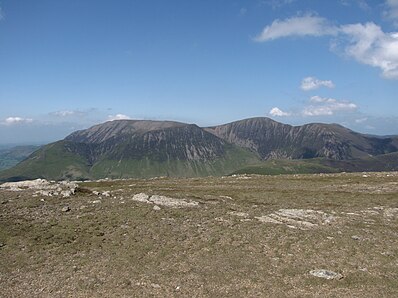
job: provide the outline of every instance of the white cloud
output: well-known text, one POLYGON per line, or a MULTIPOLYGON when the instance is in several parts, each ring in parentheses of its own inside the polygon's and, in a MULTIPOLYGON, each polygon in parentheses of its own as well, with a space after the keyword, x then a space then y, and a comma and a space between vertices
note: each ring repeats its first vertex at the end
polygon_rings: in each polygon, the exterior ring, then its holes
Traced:
POLYGON ((15 117, 9 117, 4 120, 3 124, 8 125, 12 125, 25 123, 29 123, 33 122, 33 119, 29 118, 15 117))
POLYGON ((314 90, 319 88, 323 86, 329 88, 334 88, 334 83, 330 80, 320 80, 314 77, 307 77, 302 80, 300 88, 305 91, 314 90))
MULTIPOLYGON (((277 19, 270 25, 266 27, 260 35, 254 39, 259 42, 264 42, 280 38, 292 36, 304 36, 308 35, 312 36, 333 35, 337 35, 333 43, 340 44, 345 55, 352 58, 361 63, 381 69, 383 77, 391 79, 398 79, 398 32, 385 33, 379 26, 371 22, 364 24, 350 24, 337 27, 329 25, 326 19, 314 16, 305 16, 303 17, 295 17, 281 21, 277 19)), ((398 0, 389 0, 390 4, 397 3, 398 0)))
POLYGON ((132 119, 128 116, 123 114, 117 114, 115 115, 109 115, 108 117, 108 121, 121 120, 127 120, 132 119))
POLYGON ((278 108, 279 107, 275 107, 271 109, 269 113, 272 116, 280 117, 289 116, 291 115, 291 113, 285 112, 278 108))
POLYGON ((299 17, 294 17, 283 20, 276 19, 271 25, 265 27, 263 30, 254 40, 259 42, 263 42, 280 38, 284 37, 295 36, 314 36, 335 35, 337 32, 337 28, 333 26, 329 25, 328 21, 324 18, 316 16, 310 15, 299 17))
POLYGON ((314 116, 333 115, 337 112, 347 112, 354 111, 358 108, 357 105, 348 101, 344 101, 331 98, 325 98, 318 96, 314 96, 310 98, 311 104, 303 109, 302 114, 305 116, 314 116))
POLYGON ((344 49, 345 54, 353 58, 359 62, 365 64, 380 68, 384 77, 392 79, 398 79, 398 32, 384 33, 379 26, 373 23, 366 23, 365 25, 361 24, 356 24, 346 25, 341 27, 341 32, 347 36, 349 40, 344 49))
POLYGON ((2 9, 0 6, 0 22, 3 18, 4 20, 4 14, 2 9))

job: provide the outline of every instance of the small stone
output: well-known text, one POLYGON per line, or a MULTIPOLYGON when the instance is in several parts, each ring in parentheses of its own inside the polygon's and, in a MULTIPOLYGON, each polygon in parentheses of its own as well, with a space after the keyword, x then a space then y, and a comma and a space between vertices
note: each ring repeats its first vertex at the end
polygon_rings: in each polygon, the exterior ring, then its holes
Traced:
POLYGON ((354 235, 350 237, 354 240, 359 240, 362 238, 356 235, 354 235))
POLYGON ((311 270, 310 273, 311 275, 329 280, 334 279, 338 279, 338 280, 343 278, 343 276, 341 274, 331 271, 323 269, 319 269, 317 270, 311 270))
POLYGON ((162 287, 158 284, 152 283, 151 285, 152 287, 158 289, 162 287))
POLYGON ((156 204, 153 208, 153 210, 158 211, 162 209, 158 206, 156 204))
POLYGON ((110 196, 110 191, 104 191, 106 192, 102 192, 102 195, 106 197, 110 197, 111 195, 110 196))
POLYGON ((66 191, 62 191, 61 194, 64 198, 69 197, 73 194, 73 191, 71 190, 64 190, 66 191))
POLYGON ((61 211, 64 212, 69 212, 71 210, 69 206, 66 206, 62 208, 61 211))
POLYGON ((138 202, 151 203, 147 200, 149 199, 149 195, 148 195, 144 193, 138 193, 140 194, 135 194, 132 199, 133 200, 138 202))
POLYGON ((5 243, 0 242, 0 248, 4 247, 5 245, 5 243))

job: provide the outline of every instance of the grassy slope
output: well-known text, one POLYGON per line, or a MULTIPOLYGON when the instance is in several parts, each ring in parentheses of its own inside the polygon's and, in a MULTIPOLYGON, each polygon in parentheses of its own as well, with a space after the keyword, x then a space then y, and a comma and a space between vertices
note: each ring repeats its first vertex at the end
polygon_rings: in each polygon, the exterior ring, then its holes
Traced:
POLYGON ((269 160, 259 164, 245 167, 233 173, 234 174, 261 174, 266 175, 289 174, 295 174, 299 173, 303 174, 318 173, 349 172, 374 171, 391 171, 398 170, 398 153, 391 153, 382 155, 350 160, 333 160, 320 158, 304 160, 269 160))
POLYGON ((95 178, 102 178, 106 177, 113 178, 122 178, 135 177, 144 178, 162 176, 180 177, 215 176, 225 175, 240 168, 249 164, 259 163, 259 159, 252 153, 246 150, 232 146, 227 148, 227 152, 224 157, 205 162, 201 161, 170 160, 163 162, 157 162, 149 159, 116 161, 107 159, 100 161, 93 166, 91 170, 90 175, 95 178))
POLYGON ((370 156, 365 158, 345 161, 321 160, 321 163, 328 166, 339 169, 341 171, 353 172, 360 171, 389 171, 398 170, 398 153, 396 152, 382 155, 374 156, 370 156))
POLYGON ((39 146, 30 145, 28 146, 19 146, 0 150, 0 170, 2 170, 13 167, 26 158, 31 154, 38 149, 39 149, 39 146))
POLYGON ((37 151, 28 159, 20 163, 16 166, 10 169, 0 172, 0 180, 8 180, 10 177, 13 180, 42 178, 60 180, 58 179, 79 178, 88 178, 88 170, 87 161, 77 155, 67 151, 64 146, 64 142, 60 141, 61 142, 56 142, 42 148, 37 151))
POLYGON ((162 176, 181 177, 217 176, 231 174, 263 174, 268 175, 310 173, 354 172, 369 171, 381 171, 398 170, 398 153, 393 153, 359 159, 339 161, 318 158, 305 160, 269 160, 262 163, 252 152, 233 146, 227 147, 225 157, 209 161, 194 161, 172 160, 158 162, 147 158, 139 160, 116 160, 104 159, 99 161, 91 167, 83 157, 70 152, 65 141, 61 141, 49 145, 38 150, 28 159, 22 162, 13 168, 0 172, 0 180, 13 180, 43 178, 56 180, 65 179, 129 178, 145 178, 162 176))
POLYGON ((259 164, 251 166, 245 167, 233 173, 234 174, 250 174, 273 175, 285 174, 308 173, 329 173, 338 172, 338 170, 330 166, 322 165, 320 159, 311 159, 309 160, 269 160, 259 164))
POLYGON ((67 148, 67 142, 61 141, 49 145, 39 150, 29 159, 22 162, 14 168, 4 171, 0 173, 0 180, 14 180, 44 178, 53 180, 68 179, 78 179, 121 178, 137 177, 142 178, 161 176, 183 177, 214 176, 226 175, 246 165, 251 164, 258 163, 259 159, 252 153, 244 149, 238 148, 234 146, 228 146, 224 157, 205 162, 201 161, 193 161, 171 160, 163 162, 152 161, 148 158, 139 160, 116 160, 104 159, 97 162, 91 167, 84 158, 76 154, 70 152, 67 148))

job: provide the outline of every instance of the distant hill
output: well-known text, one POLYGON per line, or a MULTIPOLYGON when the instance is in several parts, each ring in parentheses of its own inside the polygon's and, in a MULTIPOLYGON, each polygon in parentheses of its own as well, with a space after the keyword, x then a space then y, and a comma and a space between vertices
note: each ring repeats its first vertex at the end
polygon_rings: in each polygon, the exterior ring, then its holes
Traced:
POLYGON ((9 148, 4 148, 0 149, 0 170, 2 170, 13 167, 14 166, 26 158, 32 153, 37 150, 40 146, 30 145, 26 145, 28 146, 17 146, 9 148))
POLYGON ((144 178, 159 176, 191 177, 213 175, 225 175, 235 172, 247 171, 262 172, 271 164, 277 174, 281 168, 304 172, 321 172, 355 170, 361 171, 368 167, 376 170, 395 169, 397 154, 390 154, 398 151, 398 136, 385 137, 369 136, 354 132, 338 124, 309 124, 301 126, 292 126, 280 123, 267 118, 252 118, 218 126, 202 128, 197 125, 168 121, 128 120, 111 121, 72 133, 63 140, 42 147, 16 166, 0 173, 0 180, 15 180, 39 178, 56 179, 84 179, 113 178, 127 178, 131 177, 144 178), (293 159, 300 159, 294 163, 293 159))
POLYGON ((220 175, 234 171, 248 164, 257 163, 261 160, 257 155, 245 149, 229 143, 193 124, 164 121, 145 121, 121 120, 108 122, 80 131, 71 134, 63 140, 45 146, 33 154, 26 160, 15 167, 0 174, 0 179, 7 180, 13 180, 30 179, 39 177, 50 179, 82 179, 115 178, 169 176, 186 177, 216 175, 220 175))
POLYGON ((267 118, 251 118, 223 125, 207 128, 206 130, 228 142, 250 150, 259 154, 262 159, 306 159, 310 158, 323 157, 336 160, 342 160, 358 158, 395 152, 398 150, 398 137, 380 137, 364 135, 350 130, 338 124, 322 124, 318 123, 308 124, 301 126, 293 126, 280 123, 267 118))

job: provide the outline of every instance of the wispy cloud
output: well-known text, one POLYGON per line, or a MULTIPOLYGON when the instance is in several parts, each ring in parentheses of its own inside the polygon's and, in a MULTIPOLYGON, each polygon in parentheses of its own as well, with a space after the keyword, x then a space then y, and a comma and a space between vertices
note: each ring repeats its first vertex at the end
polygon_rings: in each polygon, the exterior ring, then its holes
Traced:
POLYGON ((362 123, 366 122, 368 119, 367 117, 365 117, 361 118, 355 119, 355 123, 359 124, 362 123))
POLYGON ((310 102, 315 103, 333 103, 337 102, 337 100, 332 98, 327 98, 319 96, 313 96, 310 98, 310 102))
POLYGON ((290 116, 291 114, 292 113, 282 111, 282 110, 277 107, 275 107, 271 109, 269 113, 272 116, 277 117, 281 117, 290 116))
POLYGON ((108 121, 121 120, 127 120, 132 119, 128 116, 123 114, 117 114, 115 115, 109 115, 108 117, 108 121))
POLYGON ((385 12, 384 12, 387 17, 388 18, 392 20, 397 27, 398 25, 398 0, 386 0, 386 4, 385 2, 387 8, 385 12))
POLYGON ((365 11, 367 11, 371 10, 371 8, 369 4, 368 5, 367 1, 363 0, 357 0, 357 5, 358 3, 359 8, 365 11))
POLYGON ((274 9, 276 9, 286 5, 291 4, 297 0, 265 0, 267 1, 262 1, 262 3, 270 6, 274 9))
POLYGON ((329 116, 333 115, 337 112, 349 112, 357 110, 358 106, 352 102, 330 98, 326 98, 318 96, 314 96, 310 98, 310 105, 305 107, 301 113, 305 116, 329 116))
POLYGON ((314 77, 307 77, 302 80, 300 88, 305 91, 308 91, 317 89, 323 86, 329 88, 333 88, 335 87, 334 83, 330 80, 320 80, 314 77))
POLYGON ((0 21, 4 19, 4 15, 1 5, 0 8, 0 21))
POLYGON ((12 116, 5 119, 2 123, 3 125, 7 125, 7 126, 19 124, 25 123, 29 123, 33 122, 33 119, 29 118, 25 118, 16 116, 12 116))
POLYGON ((239 10, 239 16, 245 16, 247 13, 247 8, 243 7, 239 10))
POLYGON ((369 11, 371 8, 367 2, 368 1, 362 0, 341 0, 340 3, 345 6, 349 6, 354 5, 358 7, 362 10, 367 11, 369 11))
POLYGON ((294 17, 282 20, 277 19, 273 21, 271 25, 265 27, 261 33, 253 39, 258 42, 263 42, 285 37, 296 36, 302 37, 305 36, 314 36, 335 35, 337 32, 337 28, 330 25, 328 21, 324 18, 312 15, 306 15, 304 16, 294 17))
MULTIPOLYGON (((310 16, 288 18, 282 21, 276 20, 270 25, 264 28, 261 34, 254 39, 259 42, 264 42, 291 36, 312 36, 333 35, 337 36, 334 41, 333 49, 339 52, 340 47, 345 55, 352 58, 361 63, 381 69, 383 77, 391 79, 398 79, 398 32, 385 33, 379 26, 371 22, 364 24, 353 24, 343 25, 338 27, 329 25, 326 19, 320 17, 309 15, 310 16)), ((392 0, 395 4, 398 0, 392 0)))
POLYGON ((65 117, 72 116, 78 114, 82 114, 82 112, 70 110, 59 110, 61 111, 56 111, 52 113, 49 113, 52 115, 61 117, 65 117))

